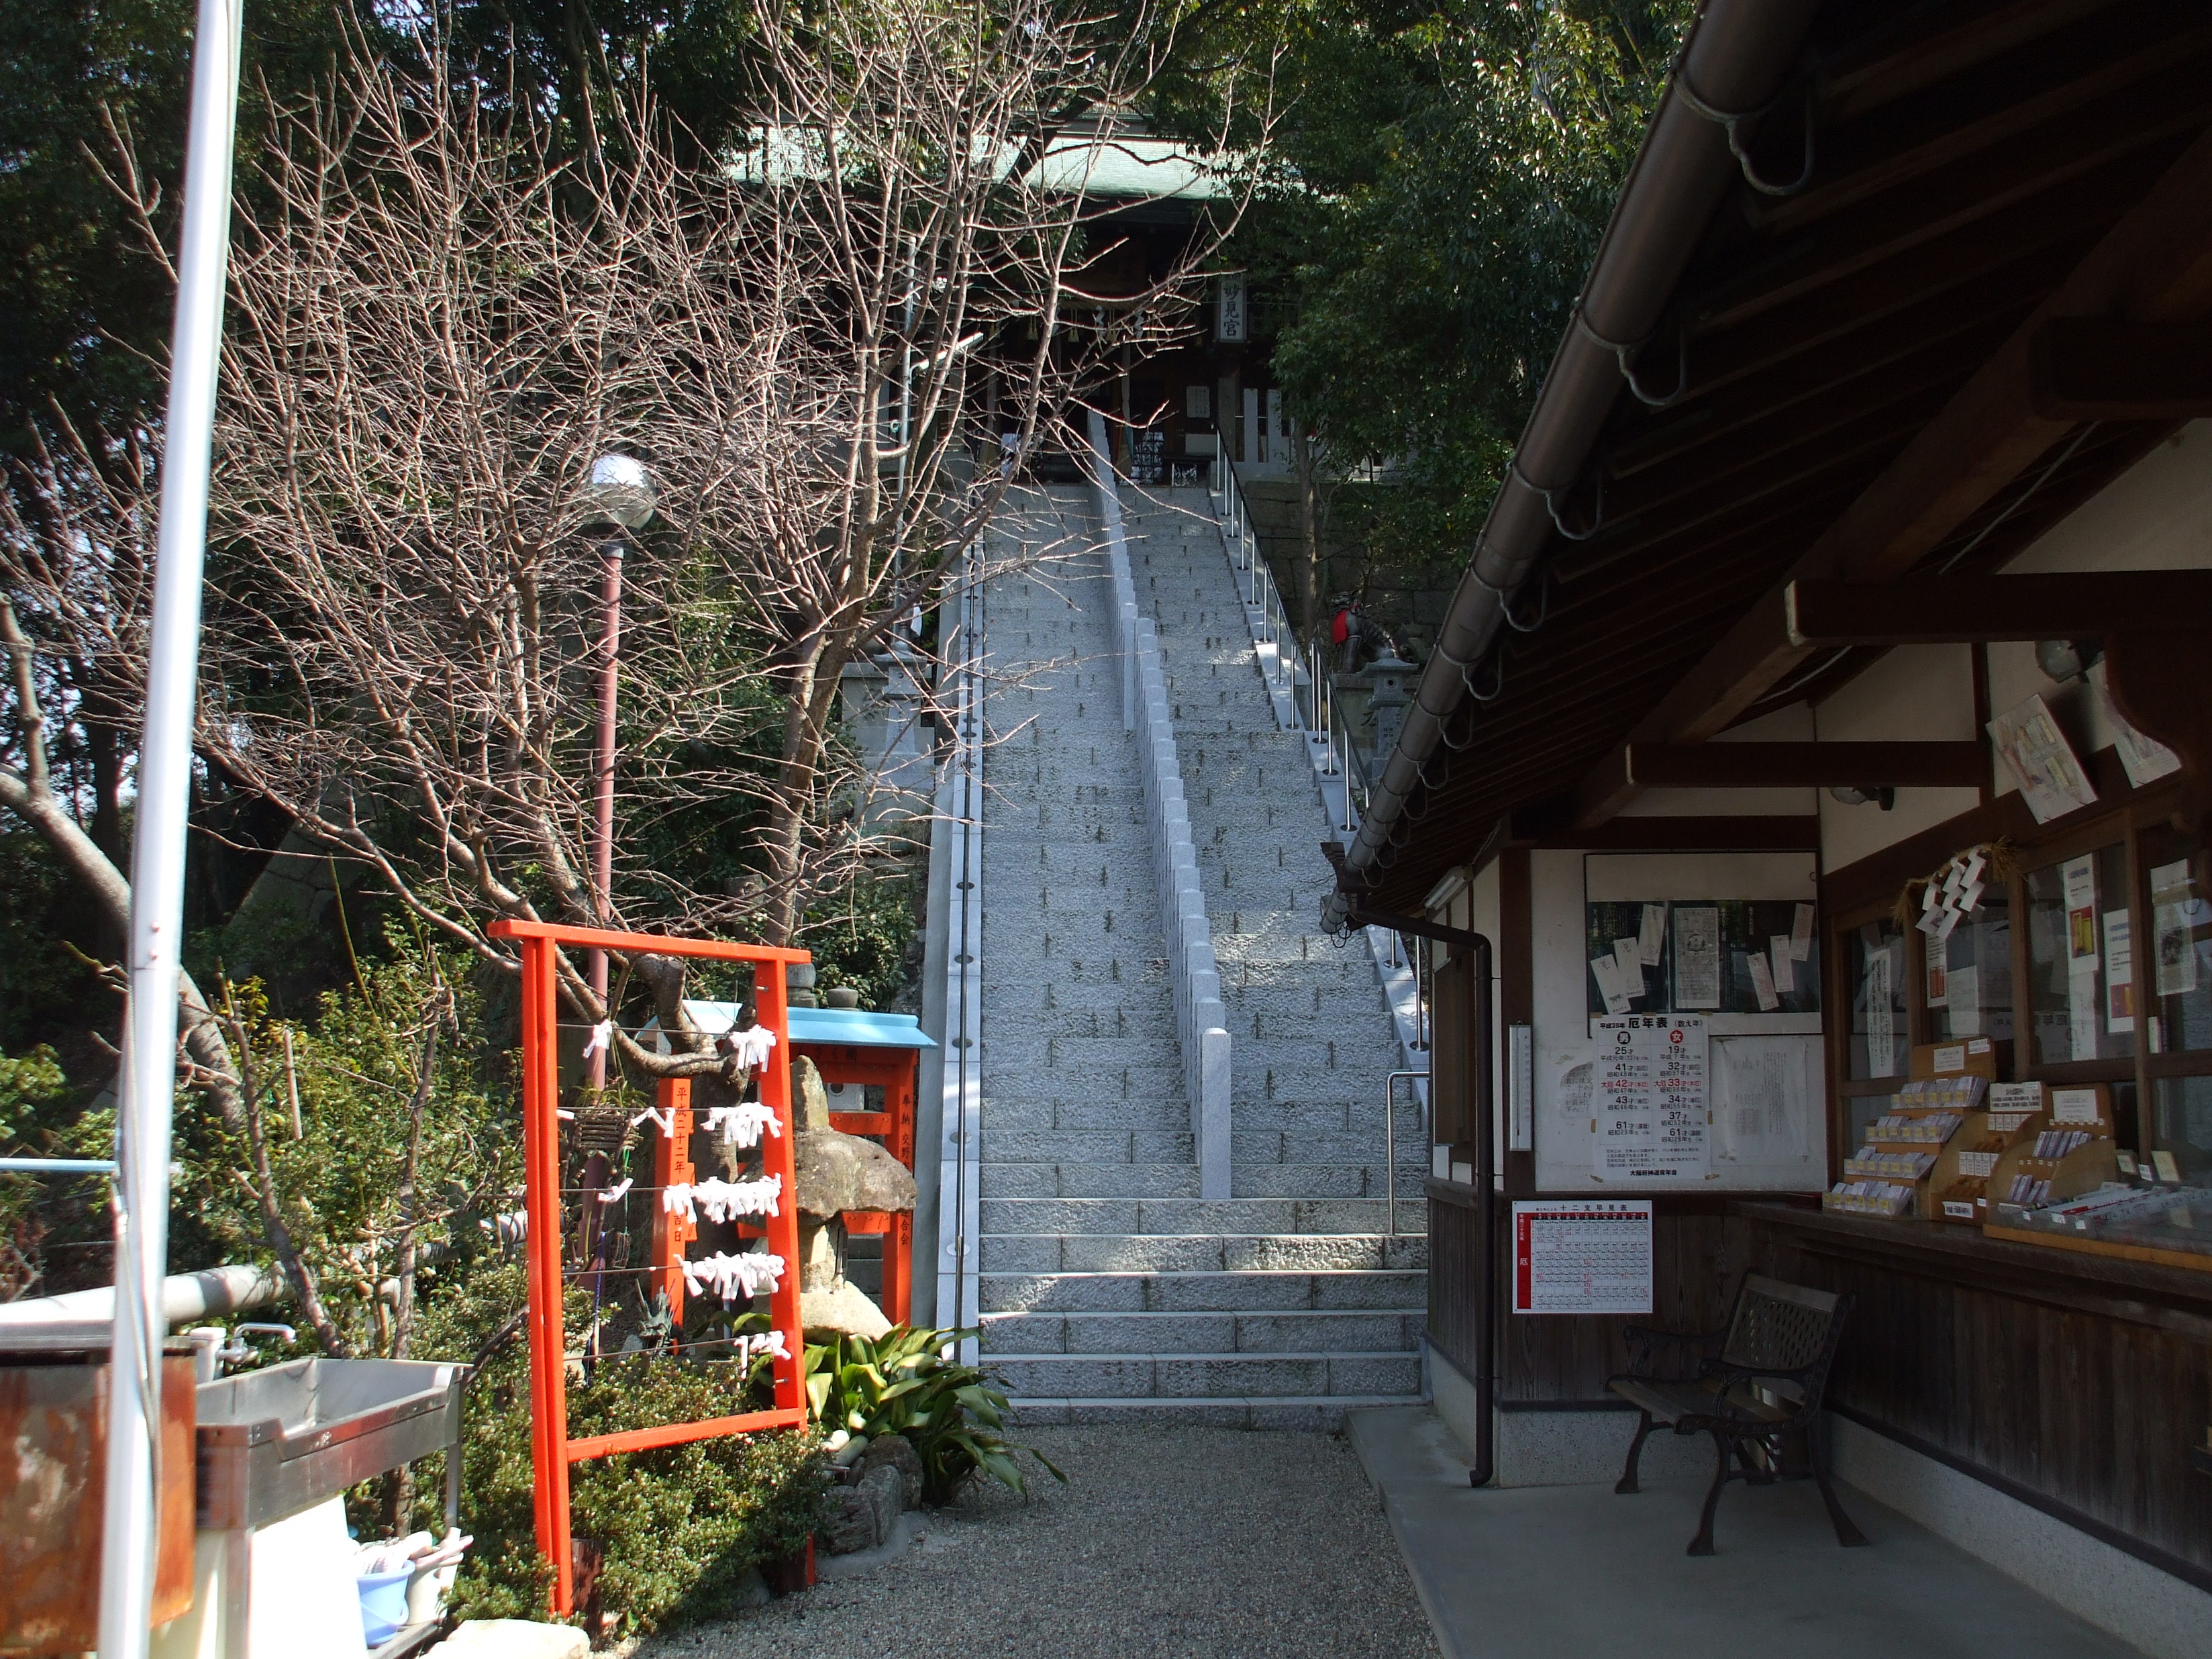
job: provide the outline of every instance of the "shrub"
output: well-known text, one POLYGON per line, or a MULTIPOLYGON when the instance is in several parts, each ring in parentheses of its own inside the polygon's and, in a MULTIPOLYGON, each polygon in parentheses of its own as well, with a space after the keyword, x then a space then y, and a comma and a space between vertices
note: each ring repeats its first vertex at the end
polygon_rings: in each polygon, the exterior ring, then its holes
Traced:
POLYGON ((915 1447, 923 1467, 925 1501, 933 1505, 947 1502, 978 1472, 987 1473, 1017 1492, 1025 1491, 1025 1480, 1015 1455, 1024 1451, 1058 1480, 1066 1478, 1040 1453, 1007 1441, 999 1433, 1009 1402, 981 1369, 946 1358, 946 1352, 974 1331, 894 1328, 876 1340, 840 1334, 805 1348, 805 1374, 810 1407, 825 1429, 866 1436, 900 1433, 915 1447))
MULTIPOLYGON (((822 1518, 829 1469, 811 1432, 795 1431, 738 1435, 572 1465, 573 1533, 600 1541, 605 1553, 601 1583, 607 1609, 622 1628, 643 1632, 733 1611, 751 1569, 801 1551, 822 1518)), ((534 1540, 527 1345, 517 1334, 489 1358, 469 1384, 462 1524, 477 1540, 448 1603, 460 1618, 545 1618, 547 1575, 534 1540)), ((630 1356, 596 1361, 587 1380, 571 1373, 568 1389, 570 1434, 579 1437, 721 1416, 751 1408, 746 1382, 734 1364, 630 1356)), ((418 1352, 468 1361, 524 1301, 524 1273, 518 1265, 481 1270, 418 1352)), ((442 1491, 434 1474, 416 1486, 415 1525, 435 1528, 442 1491)))

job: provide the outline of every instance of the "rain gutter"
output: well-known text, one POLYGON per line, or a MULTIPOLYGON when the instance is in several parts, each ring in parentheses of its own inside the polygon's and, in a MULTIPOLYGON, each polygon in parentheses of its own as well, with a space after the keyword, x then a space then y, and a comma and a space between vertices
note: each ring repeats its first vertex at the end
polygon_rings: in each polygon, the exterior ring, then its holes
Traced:
MULTIPOLYGON (((1352 924, 1348 887, 1377 885, 1380 861, 1441 742, 1445 724, 1472 694, 1470 683, 1497 641, 1509 605, 1530 576, 1586 471, 1601 428, 1727 191, 1748 165, 1739 157, 1737 126, 1752 126, 1795 71, 1820 0, 1709 0, 1686 44, 1610 219, 1577 307, 1455 597, 1396 744, 1382 769, 1364 822, 1338 867, 1339 885, 1322 903, 1323 931, 1339 933, 1352 924)), ((1753 179, 1755 186, 1774 194, 1791 190, 1753 179)))

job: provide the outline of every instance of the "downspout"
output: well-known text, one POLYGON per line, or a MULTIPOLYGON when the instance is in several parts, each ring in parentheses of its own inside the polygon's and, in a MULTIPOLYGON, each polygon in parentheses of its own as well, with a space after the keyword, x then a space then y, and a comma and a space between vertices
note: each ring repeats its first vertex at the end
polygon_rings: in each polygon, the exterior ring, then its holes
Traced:
POLYGON ((1528 579, 1554 531, 1554 505, 1577 487, 1638 345, 1650 334, 1740 167, 1727 112, 1758 112, 1776 97, 1796 65, 1820 0, 1710 0, 1687 44, 1611 216, 1581 296, 1459 586, 1398 738, 1373 791, 1366 816, 1339 870, 1339 888, 1322 904, 1323 931, 1339 933, 1350 924, 1349 884, 1374 885, 1379 860, 1440 742, 1443 727, 1469 694, 1468 679, 1491 653, 1510 602, 1528 579))
MULTIPOLYGON (((1496 1236, 1498 1169, 1492 1027, 1493 949, 1488 936, 1432 921, 1370 909, 1356 896, 1346 896, 1347 919, 1352 927, 1378 927, 1445 944, 1474 957, 1474 995, 1470 1023, 1472 1042, 1469 1072, 1481 1085, 1475 1173, 1477 1228, 1481 1244, 1482 1274, 1477 1297, 1478 1314, 1474 1377, 1476 1394, 1474 1462, 1468 1474, 1472 1486, 1486 1486, 1495 1478, 1495 1406, 1498 1311, 1496 1236)), ((1433 1103, 1437 1082, 1432 1076, 1431 1099, 1433 1103)))

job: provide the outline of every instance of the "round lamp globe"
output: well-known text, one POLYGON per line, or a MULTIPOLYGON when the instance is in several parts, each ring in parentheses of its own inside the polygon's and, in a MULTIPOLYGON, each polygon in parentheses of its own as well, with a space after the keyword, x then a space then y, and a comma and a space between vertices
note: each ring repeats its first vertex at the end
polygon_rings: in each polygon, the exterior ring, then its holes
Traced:
POLYGON ((608 521, 631 529, 641 527, 653 516, 657 495, 649 472, 641 461, 629 455, 612 453, 599 457, 592 464, 582 494, 587 511, 595 521, 608 521))

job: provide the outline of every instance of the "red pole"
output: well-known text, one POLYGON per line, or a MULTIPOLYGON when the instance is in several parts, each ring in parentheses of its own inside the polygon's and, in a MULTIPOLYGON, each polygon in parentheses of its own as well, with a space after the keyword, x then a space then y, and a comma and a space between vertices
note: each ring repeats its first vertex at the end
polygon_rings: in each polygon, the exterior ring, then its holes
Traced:
MULTIPOLYGON (((595 817, 593 863, 601 925, 612 926, 611 884, 617 682, 623 543, 616 537, 601 544, 603 626, 601 639, 599 702, 595 762, 595 817)), ((610 1018, 613 1011, 605 1008, 610 982, 607 952, 595 949, 589 953, 589 975, 593 994, 610 1018)), ((595 1090, 605 1087, 609 1043, 598 1048, 591 1057, 590 1086, 595 1090)))
POLYGON ((558 1052, 553 944, 544 939, 523 939, 524 1115, 526 1192, 534 1510, 537 1543, 551 1571, 551 1600, 555 1613, 565 1617, 572 1609, 562 1273, 560 1261, 562 1228, 558 1158, 558 1052))
MULTIPOLYGON (((757 1021, 775 1034, 776 1043, 758 1079, 759 1101, 774 1110, 785 1132, 781 1136, 766 1133, 762 1139, 763 1176, 779 1177, 783 1195, 780 1213, 766 1218, 766 1233, 772 1253, 781 1256, 786 1268, 771 1298, 771 1322, 780 1329, 803 1334, 799 1304, 799 1261, 791 1083, 793 1058, 790 1048, 785 975, 781 964, 766 961, 755 964, 754 988, 757 1021)), ((779 1408, 797 1409, 805 1407, 801 1370, 802 1354, 795 1346, 787 1358, 774 1361, 775 1404, 779 1408)))
MULTIPOLYGON (((690 1079, 664 1078, 658 1085, 659 1107, 671 1115, 672 1133, 661 1134, 656 1144, 654 1182, 659 1188, 691 1182, 695 1172, 688 1154, 692 1126, 690 1079)), ((685 1284, 681 1270, 686 1244, 696 1237, 696 1224, 662 1208, 658 1211, 654 1226, 653 1264, 667 1301, 675 1334, 680 1334, 684 1308, 685 1284)))

